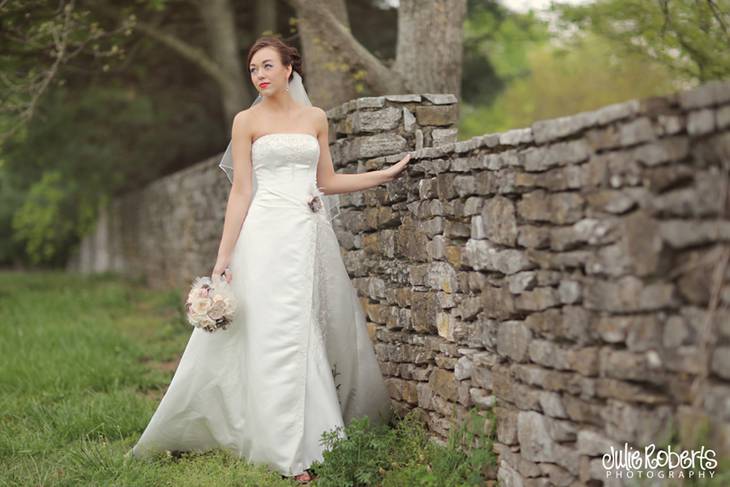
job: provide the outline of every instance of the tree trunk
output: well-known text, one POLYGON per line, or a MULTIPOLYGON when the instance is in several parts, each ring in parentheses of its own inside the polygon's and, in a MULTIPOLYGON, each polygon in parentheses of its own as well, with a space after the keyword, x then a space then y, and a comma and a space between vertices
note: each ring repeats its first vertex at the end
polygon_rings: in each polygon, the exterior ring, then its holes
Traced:
POLYGON ((351 72, 356 71, 358 75, 369 87, 374 93, 402 93, 406 91, 405 81, 398 74, 393 72, 355 39, 349 28, 341 23, 332 12, 322 6, 322 0, 286 0, 295 9, 299 17, 306 19, 313 32, 307 33, 315 38, 313 42, 328 45, 349 61, 351 72))
MULTIPOLYGON (((256 33, 262 33, 268 31, 274 32, 276 29, 277 14, 278 10, 277 6, 277 2, 270 0, 258 0, 255 2, 254 15, 254 24, 256 33)), ((253 39, 249 42, 252 43, 253 39)))
MULTIPOLYGON (((356 82, 353 67, 343 53, 328 43, 319 35, 316 20, 304 12, 300 15, 298 11, 299 18, 298 29, 301 35, 302 51, 305 64, 305 82, 308 93, 313 104, 326 110, 357 97, 356 82)), ((344 0, 318 0, 310 2, 319 4, 318 8, 328 9, 340 24, 349 30, 350 26, 346 6, 344 0)))
MULTIPOLYGON (((332 50, 348 60, 349 74, 357 73, 373 92, 383 94, 420 93, 452 93, 460 97, 463 56, 463 26, 467 9, 466 0, 401 0, 399 8, 397 56, 392 69, 386 66, 355 39, 350 31, 349 26, 341 21, 342 15, 337 8, 331 8, 336 0, 287 0, 306 24, 306 29, 302 31, 303 45, 330 45, 332 50)), ((327 92, 317 97, 321 106, 331 106, 353 97, 349 95, 344 99, 330 104, 326 100, 333 98, 327 92)), ((327 63, 330 57, 313 61, 320 62, 318 71, 328 76, 327 63)), ((318 92, 318 86, 309 85, 313 91, 318 92)))
POLYGON ((227 122, 227 129, 230 129, 234 116, 240 111, 246 107, 246 101, 251 99, 251 86, 244 74, 244 60, 240 59, 238 47, 234 13, 230 0, 201 0, 197 4, 208 38, 211 57, 220 67, 225 74, 226 82, 220 84, 221 88, 221 101, 224 115, 227 122))
POLYGON ((392 68, 408 81, 410 91, 417 93, 431 92, 440 93, 454 93, 459 99, 461 83, 463 60, 463 25, 467 10, 466 0, 401 0, 398 15, 398 41, 395 66, 392 68))

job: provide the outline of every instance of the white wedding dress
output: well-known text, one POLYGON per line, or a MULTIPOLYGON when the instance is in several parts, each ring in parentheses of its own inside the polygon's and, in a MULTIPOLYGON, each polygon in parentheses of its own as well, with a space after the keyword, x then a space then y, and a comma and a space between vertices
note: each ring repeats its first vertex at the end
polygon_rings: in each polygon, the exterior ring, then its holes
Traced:
POLYGON ((316 172, 320 151, 318 139, 309 133, 278 133, 261 136, 252 143, 252 165, 258 185, 231 257, 232 284, 239 306, 235 320, 228 328, 211 333, 194 328, 169 387, 136 445, 127 453, 137 457, 167 450, 202 452, 219 446, 250 462, 266 464, 287 477, 302 473, 316 460, 323 461, 320 433, 347 425, 352 418, 367 415, 373 423, 387 422, 393 413, 387 389, 366 329, 365 315, 342 260, 339 245, 324 208, 316 212, 306 203, 316 182, 316 172))

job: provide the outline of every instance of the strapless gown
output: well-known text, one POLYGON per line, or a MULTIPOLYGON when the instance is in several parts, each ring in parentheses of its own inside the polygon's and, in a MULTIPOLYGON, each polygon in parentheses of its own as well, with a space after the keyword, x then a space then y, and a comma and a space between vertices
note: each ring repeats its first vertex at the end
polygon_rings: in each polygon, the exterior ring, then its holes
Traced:
POLYGON ((344 437, 342 429, 352 418, 367 415, 374 424, 388 421, 393 413, 388 392, 367 331, 364 311, 342 260, 338 241, 324 208, 315 212, 306 202, 315 183, 320 149, 317 137, 303 133, 272 133, 257 138, 252 145, 252 165, 258 185, 234 249, 230 266, 234 277, 231 282, 239 307, 233 323, 226 329, 210 333, 194 328, 173 377, 140 439, 127 454, 138 458, 167 450, 202 452, 219 446, 253 463, 264 464, 286 476, 301 474, 316 460, 323 461, 324 445, 320 442, 321 432, 336 430, 344 437))

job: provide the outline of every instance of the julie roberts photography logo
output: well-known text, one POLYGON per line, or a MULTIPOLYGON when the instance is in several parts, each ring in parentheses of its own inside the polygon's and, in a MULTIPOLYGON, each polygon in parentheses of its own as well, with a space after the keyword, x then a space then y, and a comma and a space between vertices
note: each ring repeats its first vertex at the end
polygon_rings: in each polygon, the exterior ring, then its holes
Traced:
POLYGON ((670 444, 664 449, 659 449, 653 444, 645 446, 642 451, 629 446, 627 442, 621 450, 611 446, 609 452, 604 454, 602 458, 602 465, 606 472, 606 478, 623 479, 694 479, 713 478, 718 464, 715 451, 702 446, 699 450, 674 450, 670 444))

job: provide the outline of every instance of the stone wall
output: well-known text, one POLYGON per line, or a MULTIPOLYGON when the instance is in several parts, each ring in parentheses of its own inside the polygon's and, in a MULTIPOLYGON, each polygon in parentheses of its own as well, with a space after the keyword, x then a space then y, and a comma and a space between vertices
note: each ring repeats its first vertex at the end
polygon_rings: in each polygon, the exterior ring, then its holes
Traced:
MULTIPOLYGON (((329 111, 332 155, 340 172, 360 172, 388 166, 406 151, 418 149, 405 175, 392 183, 341 197, 344 211, 337 229, 346 265, 366 308, 376 349, 395 404, 402 411, 417 408, 436 437, 445 438, 451 425, 474 407, 495 412, 499 463, 495 476, 505 485, 610 485, 599 457, 610 448, 679 442, 686 450, 702 444, 730 456, 730 247, 729 186, 730 156, 730 82, 715 82, 672 96, 630 101, 562 118, 535 122, 533 126, 456 142, 458 109, 451 95, 408 95, 357 99, 329 111), (705 438, 694 435, 703 424, 711 426, 705 438)), ((104 253, 90 242, 83 263, 103 254, 107 267, 146 275, 154 281, 186 285, 190 276, 209 271, 217 249, 228 186, 215 157, 114 203, 104 231, 89 241, 103 241, 104 253)))
MULTIPOLYGON (((408 178, 380 189, 353 196, 346 224, 352 240, 345 239, 348 267, 367 302, 368 317, 378 325, 376 349, 390 380, 392 398, 404 409, 421 408, 433 432, 446 437, 454 407, 459 421, 473 404, 496 411, 500 478, 504 485, 566 485, 608 481, 599 457, 611 446, 661 444, 671 438, 692 447, 690 432, 708 418, 713 424, 705 445, 730 454, 730 287, 727 283, 730 229, 728 213, 728 171, 730 167, 730 83, 713 83, 675 96, 632 101, 564 118, 535 122, 532 127, 419 150, 408 178)), ((421 137, 402 125, 394 130, 384 123, 383 128, 417 141, 421 137)), ((369 143, 371 134, 347 135, 342 144, 369 143)), ((364 162, 364 168, 379 168, 382 158, 364 162)))

